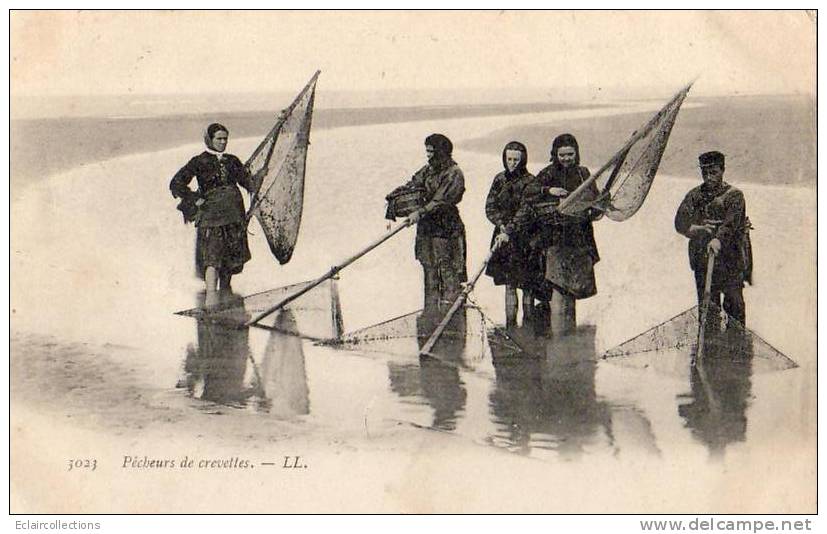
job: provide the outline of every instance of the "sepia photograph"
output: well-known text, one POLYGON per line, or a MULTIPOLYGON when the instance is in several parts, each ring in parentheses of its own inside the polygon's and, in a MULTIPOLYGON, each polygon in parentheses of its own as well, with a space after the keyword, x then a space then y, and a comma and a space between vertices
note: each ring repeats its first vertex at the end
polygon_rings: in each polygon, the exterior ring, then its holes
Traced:
POLYGON ((632 10, 506 11, 10 10, 10 186, 9 512, 18 514, 817 514, 817 12, 804 10, 662 11, 632 10))

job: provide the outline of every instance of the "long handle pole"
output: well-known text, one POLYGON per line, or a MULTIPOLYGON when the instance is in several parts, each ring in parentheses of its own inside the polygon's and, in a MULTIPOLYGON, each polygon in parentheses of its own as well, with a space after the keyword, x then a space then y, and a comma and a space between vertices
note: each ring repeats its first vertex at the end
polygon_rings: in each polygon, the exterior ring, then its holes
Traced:
POLYGON ((705 368, 704 362, 699 361, 696 367, 696 369, 700 383, 706 396, 711 415, 718 415, 721 411, 721 405, 710 384, 709 378, 705 368))
POLYGON ((429 338, 420 350, 419 355, 429 354, 433 347, 439 339, 458 309, 462 306, 491 259, 498 246, 496 244, 488 253, 481 265, 472 278, 465 286, 459 296, 457 297, 448 311, 429 338))
POLYGON ((250 326, 260 321, 306 293, 337 274, 337 273, 380 245, 405 228, 413 224, 407 219, 398 226, 366 247, 339 264, 332 267, 329 271, 300 290, 284 299, 275 305, 246 322, 243 326, 250 326))
POLYGON ((699 311, 699 325, 698 340, 695 359, 692 364, 702 361, 704 354, 705 332, 707 319, 711 297, 711 287, 715 258, 715 253, 710 250, 708 254, 708 259, 705 277, 704 292, 700 310, 699 311))
POLYGON ((677 103, 680 104, 694 82, 693 81, 676 94, 654 117, 641 128, 634 133, 619 151, 596 172, 562 200, 557 208, 560 212, 578 197, 582 191, 589 187, 594 181, 613 165, 624 158, 631 146, 650 132, 666 111, 677 103))

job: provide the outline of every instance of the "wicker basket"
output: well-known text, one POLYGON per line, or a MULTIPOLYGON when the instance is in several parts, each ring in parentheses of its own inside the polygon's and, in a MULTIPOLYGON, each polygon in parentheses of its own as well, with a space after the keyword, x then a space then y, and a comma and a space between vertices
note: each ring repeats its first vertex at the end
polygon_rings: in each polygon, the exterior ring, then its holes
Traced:
POLYGON ((425 190, 420 188, 415 188, 396 192, 388 196, 389 211, 398 217, 405 217, 413 213, 424 206, 424 200, 425 190))

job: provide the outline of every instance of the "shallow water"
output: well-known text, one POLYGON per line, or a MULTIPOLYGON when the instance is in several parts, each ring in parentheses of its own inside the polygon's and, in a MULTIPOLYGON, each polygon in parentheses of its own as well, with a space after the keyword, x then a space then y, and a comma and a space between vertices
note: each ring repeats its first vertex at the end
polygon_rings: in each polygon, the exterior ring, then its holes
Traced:
MULTIPOLYGON (((200 147, 194 145, 106 161, 58 176, 25 190, 12 207, 12 331, 20 335, 12 350, 13 405, 37 405, 105 433, 153 426, 181 440, 192 439, 192 423, 214 416, 238 436, 257 436, 272 423, 286 435, 304 435, 310 428, 323 450, 328 436, 361 436, 393 448, 399 427, 456 438, 462 456, 480 448, 541 461, 538 478, 571 462, 581 466, 582 481, 600 481, 622 465, 639 474, 680 467, 679 475, 716 483, 714 492, 687 500, 709 510, 729 502, 736 510, 768 498, 782 510, 809 510, 815 503, 815 197, 810 189, 744 185, 753 231, 756 286, 745 290, 750 327, 801 367, 782 371, 765 368, 758 357, 748 366, 711 365, 706 378, 692 369, 687 351, 602 360, 603 352, 696 304, 684 239, 671 228, 674 209, 695 180, 659 176, 643 209, 627 223, 598 222, 595 233, 602 260, 596 267, 598 296, 578 302, 578 331, 568 338, 536 339, 526 329, 513 334, 518 344, 532 346, 531 357, 502 354, 511 344, 491 340, 488 332, 503 321, 502 290, 483 277, 471 298, 484 314, 468 309, 463 342, 452 336, 435 357, 420 357, 415 315, 389 343, 333 347, 316 343, 335 330, 329 310, 295 310, 272 318, 288 331, 298 329, 312 340, 261 328, 229 331, 172 313, 198 305, 201 283, 192 276, 193 227, 183 225, 166 188, 170 176, 200 147), (43 353, 25 334, 49 335, 55 344, 79 343, 97 347, 96 365, 129 370, 122 373, 73 373, 54 366, 66 362, 26 361, 43 353), (755 487, 759 478, 775 482, 758 500, 739 496, 733 488, 755 487), (136 397, 177 411, 161 418, 136 397), (93 381, 85 396, 72 395, 93 381)), ((527 117, 509 116, 345 128, 314 133, 310 152, 302 229, 291 263, 278 267, 261 235, 250 236, 253 259, 232 283, 240 296, 312 279, 385 232, 384 194, 409 177, 425 158, 420 139, 439 129, 455 139, 483 136, 507 124, 561 122, 578 114, 546 113, 527 117)), ((413 257, 413 231, 406 230, 341 273, 338 285, 344 329, 348 333, 418 309, 421 305, 421 271, 413 257)), ((468 187, 460 209, 468 231, 469 271, 484 257, 491 230, 483 211, 488 185, 500 167, 500 154, 456 153, 468 187)), ((256 142, 240 139, 229 148, 244 155, 256 142)), ((543 159, 530 156, 530 170, 540 169, 543 159)), ((738 168, 726 170, 732 183, 738 183, 738 168)))
MULTIPOLYGON (((255 412, 262 419, 303 420, 316 426, 366 432, 376 438, 401 423, 425 429, 449 432, 473 444, 496 447, 520 455, 547 460, 575 460, 596 455, 645 454, 657 458, 684 439, 718 460, 748 439, 749 415, 775 409, 771 399, 756 399, 752 387, 754 374, 795 373, 788 361, 755 345, 755 354, 733 349, 735 342, 714 345, 707 341, 707 355, 701 364, 691 365, 693 347, 607 358, 596 349, 597 326, 587 324, 564 336, 551 336, 533 324, 506 331, 496 327, 474 306, 457 315, 429 355, 417 354, 442 317, 441 311, 411 314, 359 332, 331 345, 300 338, 302 319, 314 317, 313 330, 319 332, 320 314, 297 301, 295 309, 278 312, 268 329, 232 327, 209 321, 195 322, 196 341, 185 349, 176 386, 184 396, 202 401, 197 408, 231 415, 235 411, 255 412), (673 385, 671 401, 659 406, 656 419, 676 419, 681 425, 665 432, 653 426, 650 416, 633 393, 616 385, 636 383, 647 376, 655 383, 673 385), (358 382, 358 394, 343 390, 336 376, 358 382), (606 381, 615 382, 615 387, 601 387, 606 381)), ((174 377, 156 376, 158 389, 168 388, 174 377)))

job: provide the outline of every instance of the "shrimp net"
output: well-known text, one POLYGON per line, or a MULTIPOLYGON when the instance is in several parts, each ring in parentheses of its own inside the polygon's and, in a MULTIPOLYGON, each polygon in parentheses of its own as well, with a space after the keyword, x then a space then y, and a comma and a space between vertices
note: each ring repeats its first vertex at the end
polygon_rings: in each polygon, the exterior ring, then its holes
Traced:
POLYGON ((686 87, 679 93, 646 124, 640 130, 643 134, 639 139, 619 152, 610 160, 612 164, 604 168, 603 172, 594 178, 600 194, 596 199, 585 190, 577 198, 573 198, 560 212, 567 215, 575 215, 593 207, 599 208, 613 221, 623 221, 634 215, 643 204, 649 192, 656 175, 678 113, 690 87, 686 87))
POLYGON ((314 102, 316 81, 318 77, 318 72, 280 118, 274 128, 263 140, 246 163, 247 168, 254 175, 266 168, 267 172, 254 198, 252 212, 258 220, 264 232, 271 251, 281 264, 286 264, 291 258, 297 241, 302 215, 306 163, 314 102))
MULTIPOLYGON (((522 349, 504 329, 497 327, 477 305, 466 305, 455 313, 427 356, 453 366, 470 370, 479 369, 484 361, 490 362, 493 344, 499 353, 518 354, 522 349)), ((418 354, 445 316, 446 309, 419 310, 344 334, 341 338, 324 342, 337 348, 366 354, 379 353, 394 356, 409 356, 418 354)))
MULTIPOLYGON (((273 314, 257 322, 254 326, 296 335, 314 340, 325 340, 339 338, 344 330, 344 325, 337 282, 334 278, 324 282, 292 301, 281 309, 289 311, 294 319, 288 323, 279 320, 279 313, 273 314)), ((233 295, 221 298, 220 302, 177 312, 177 314, 236 328, 245 327, 250 320, 315 282, 307 281, 242 297, 233 295)))
MULTIPOLYGON (((681 363, 686 359, 695 362, 699 355, 699 307, 696 306, 628 340, 605 352, 601 358, 636 367, 647 367, 657 360, 681 363)), ((797 367, 796 363, 754 332, 726 313, 717 305, 710 303, 703 340, 702 360, 721 360, 750 362, 754 371, 778 371, 797 367)))

